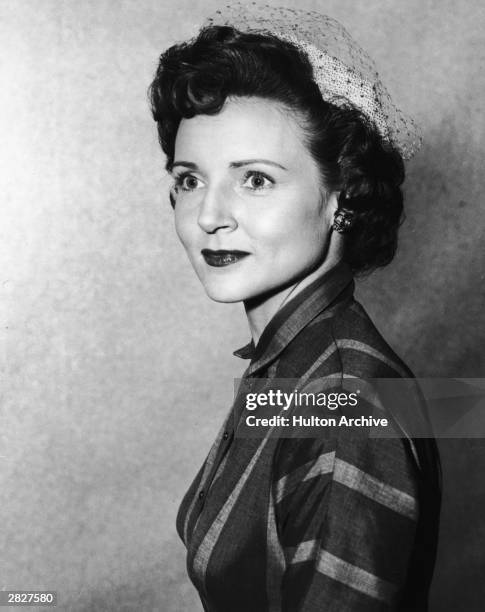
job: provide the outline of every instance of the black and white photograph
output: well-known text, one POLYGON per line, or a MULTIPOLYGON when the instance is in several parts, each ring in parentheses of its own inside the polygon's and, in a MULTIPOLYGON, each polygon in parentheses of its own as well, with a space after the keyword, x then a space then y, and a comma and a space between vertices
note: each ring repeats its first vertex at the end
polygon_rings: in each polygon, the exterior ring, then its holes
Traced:
POLYGON ((485 352, 485 239, 484 186, 485 5, 477 0, 378 0, 169 2, 165 0, 0 0, 1 73, 0 340, 0 608, 86 612, 481 612, 485 606, 485 352))

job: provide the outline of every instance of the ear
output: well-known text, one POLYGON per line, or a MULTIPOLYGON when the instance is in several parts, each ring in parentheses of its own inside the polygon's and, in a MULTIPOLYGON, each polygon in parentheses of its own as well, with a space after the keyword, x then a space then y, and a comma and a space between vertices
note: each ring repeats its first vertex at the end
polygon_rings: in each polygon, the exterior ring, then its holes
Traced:
POLYGON ((174 210, 175 208, 176 200, 174 191, 171 189, 169 193, 169 197, 171 206, 174 210))
POLYGON ((332 225, 334 221, 334 217, 338 209, 338 203, 340 192, 338 191, 332 191, 327 193, 326 212, 326 216, 329 224, 332 225))

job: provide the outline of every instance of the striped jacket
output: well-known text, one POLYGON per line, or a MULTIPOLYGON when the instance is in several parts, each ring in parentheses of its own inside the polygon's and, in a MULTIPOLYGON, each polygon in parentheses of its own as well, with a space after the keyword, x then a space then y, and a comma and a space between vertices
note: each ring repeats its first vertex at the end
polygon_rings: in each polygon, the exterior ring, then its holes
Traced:
MULTIPOLYGON (((234 435, 241 408, 236 399, 205 461, 184 498, 177 517, 177 530, 187 547, 187 569, 207 612, 309 612, 401 610, 427 611, 427 597, 435 559, 440 501, 439 461, 434 440, 401 437, 374 439, 339 429, 317 438, 241 438, 234 435)), ((353 297, 354 283, 350 269, 343 262, 291 299, 269 322, 255 348, 251 343, 234 354, 251 360, 243 378, 317 379, 336 375, 375 378, 413 377, 410 371, 383 339, 360 304, 353 297)))

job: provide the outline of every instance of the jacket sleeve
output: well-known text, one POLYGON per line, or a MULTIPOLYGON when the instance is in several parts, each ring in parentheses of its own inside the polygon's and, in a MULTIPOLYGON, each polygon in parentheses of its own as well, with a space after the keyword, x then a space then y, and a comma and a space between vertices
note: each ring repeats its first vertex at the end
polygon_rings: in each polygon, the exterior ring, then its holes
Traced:
POLYGON ((405 581, 414 541, 418 514, 418 502, 416 470, 408 449, 401 438, 374 439, 340 427, 337 433, 320 439, 310 438, 281 440, 273 468, 273 494, 278 535, 285 556, 285 569, 282 592, 282 608, 284 612, 338 612, 396 610, 405 581))

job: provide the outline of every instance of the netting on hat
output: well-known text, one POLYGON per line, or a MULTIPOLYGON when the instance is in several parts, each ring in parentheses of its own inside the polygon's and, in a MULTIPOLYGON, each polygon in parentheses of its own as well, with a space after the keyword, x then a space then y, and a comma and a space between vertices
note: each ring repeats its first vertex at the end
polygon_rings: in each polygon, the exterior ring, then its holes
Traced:
POLYGON ((404 159, 409 159, 421 147, 421 138, 415 122, 395 106, 387 90, 380 79, 374 63, 367 53, 357 44, 346 30, 337 20, 317 12, 265 5, 254 2, 248 3, 235 2, 207 17, 206 25, 227 25, 244 32, 269 33, 294 44, 308 54, 313 68, 314 78, 325 100, 338 106, 349 102, 364 113, 376 126, 383 138, 391 142, 400 152, 404 159))

